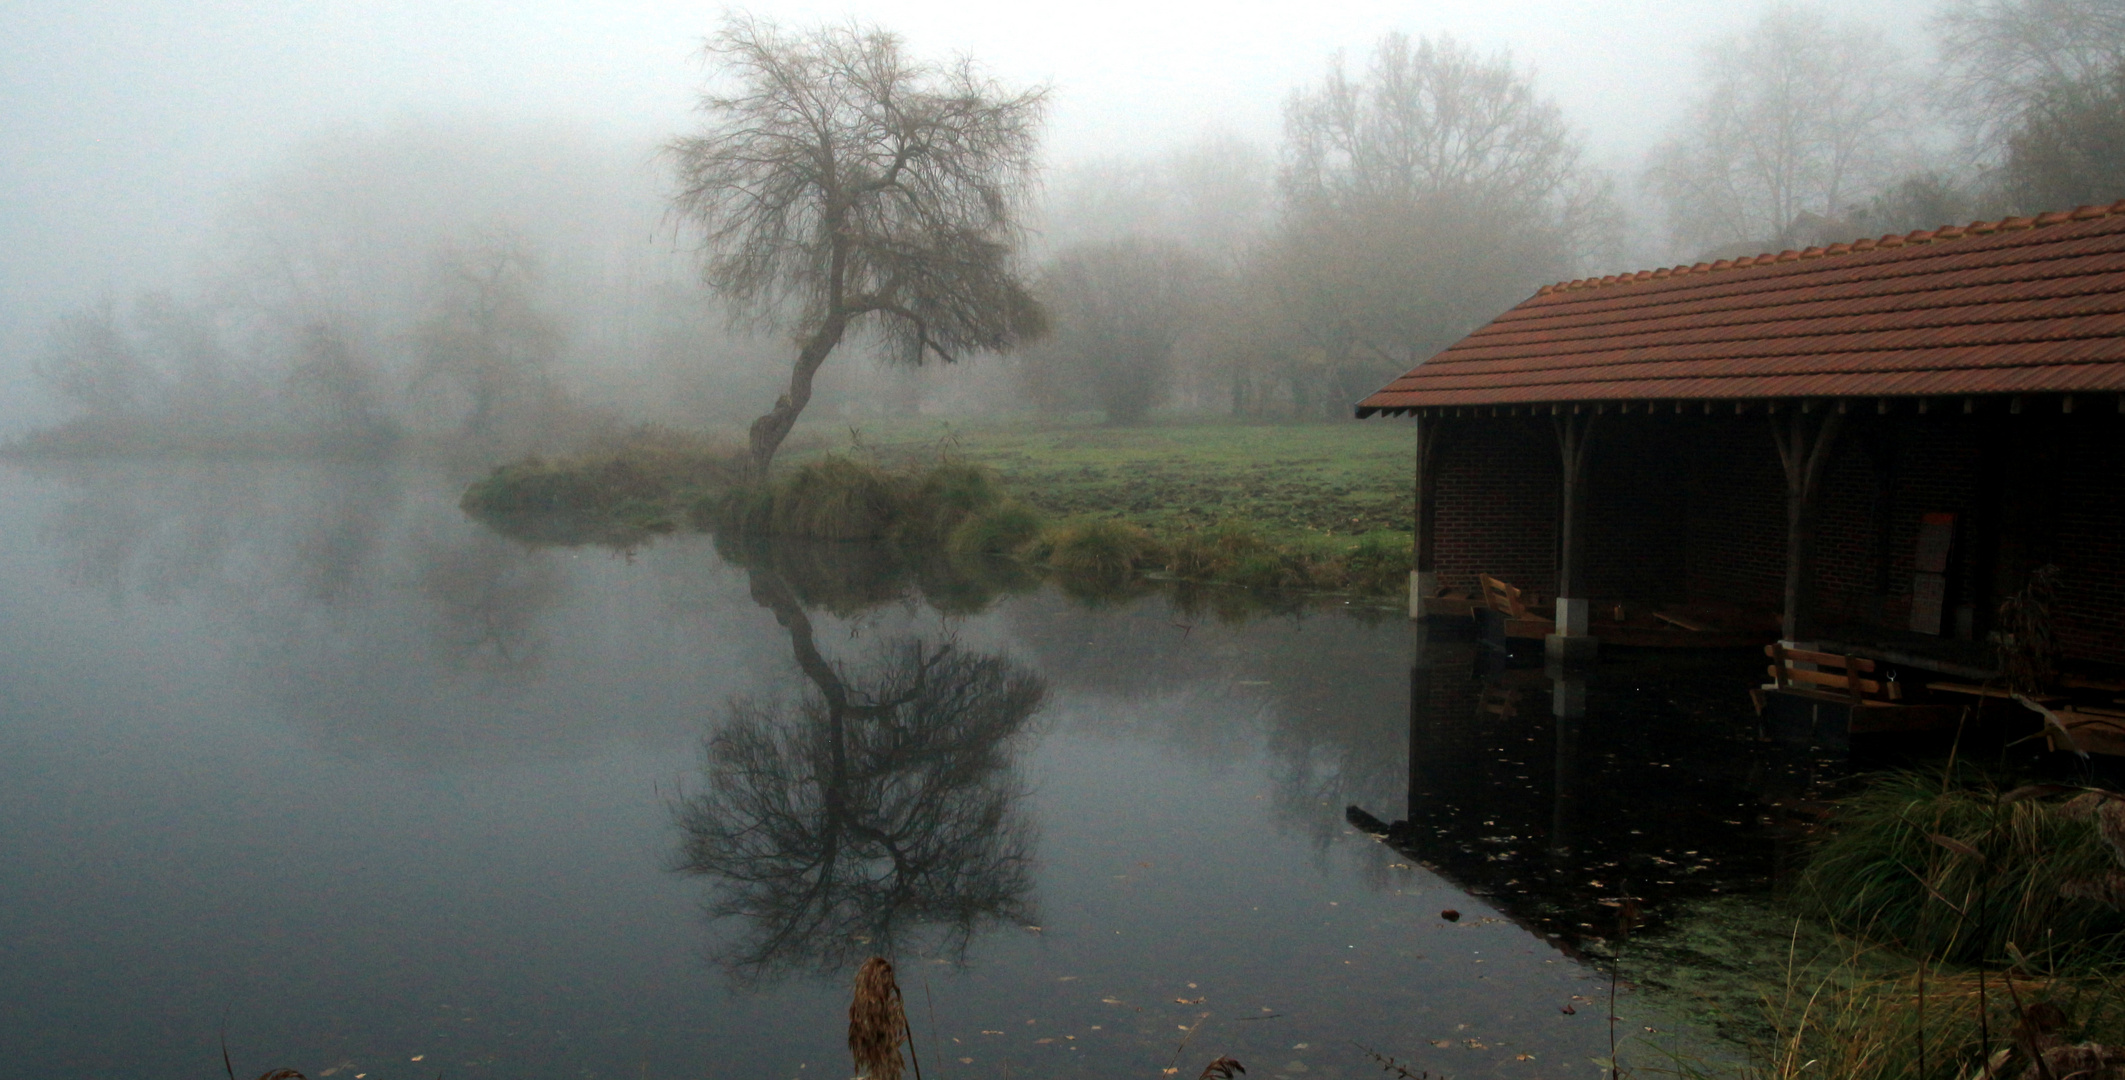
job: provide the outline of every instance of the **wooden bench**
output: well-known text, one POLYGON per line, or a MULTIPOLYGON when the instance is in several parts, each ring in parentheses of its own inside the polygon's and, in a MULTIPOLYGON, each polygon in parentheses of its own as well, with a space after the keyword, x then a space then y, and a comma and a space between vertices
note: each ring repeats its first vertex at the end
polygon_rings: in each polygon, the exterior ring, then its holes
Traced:
POLYGON ((2065 749, 2082 755, 2097 754, 2125 757, 2125 710, 2109 707, 2083 704, 2051 706, 2042 699, 2015 694, 2015 700, 2044 719, 2043 735, 2048 749, 2054 751, 2065 749))
POLYGON ((1541 614, 1529 602, 1527 595, 1519 588, 1487 574, 1479 574, 1483 606, 1499 614, 1504 620, 1507 637, 1538 639, 1555 632, 1554 620, 1541 614))
POLYGON ((1765 645, 1765 653, 1772 661, 1767 669, 1773 681, 1766 689, 1828 695, 1853 704, 1890 703, 1902 701, 1901 686, 1894 682, 1885 683, 1871 677, 1876 670, 1876 662, 1868 658, 1787 648, 1781 642, 1765 645), (1806 663, 1813 668, 1795 667, 1806 663))
POLYGON ((1826 706, 1842 710, 1845 734, 1906 733, 1952 730, 1962 714, 1959 706, 1906 703, 1901 683, 1877 678, 1878 664, 1870 658, 1789 648, 1778 642, 1765 646, 1765 652, 1772 662, 1767 669, 1772 679, 1761 691, 1795 700, 1810 706, 1811 723, 1821 723, 1826 706))

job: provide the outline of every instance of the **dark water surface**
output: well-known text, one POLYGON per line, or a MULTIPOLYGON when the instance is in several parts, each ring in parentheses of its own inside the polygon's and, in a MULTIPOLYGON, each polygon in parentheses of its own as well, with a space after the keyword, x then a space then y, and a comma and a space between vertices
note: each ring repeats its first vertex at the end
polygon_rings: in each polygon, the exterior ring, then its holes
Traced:
MULTIPOLYGON (((222 1025, 239 1076, 288 1065, 315 1077, 841 1077, 851 967, 876 951, 896 956, 928 1077, 1192 1075, 1219 1053, 1239 1057, 1254 1078, 1374 1075, 1357 1043, 1449 1076, 1594 1076, 1608 1046, 1600 976, 1575 951, 1606 932, 1604 897, 1714 895, 1764 889, 1774 865, 1755 805, 1775 783, 1731 716, 1749 663, 1611 661, 1582 685, 1492 663, 1468 642, 1427 641, 1394 612, 1248 611, 1234 597, 1073 599, 1047 586, 996 594, 993 581, 892 576, 849 552, 727 562, 704 537, 672 537, 635 552, 523 547, 463 518, 445 479, 412 468, 241 464, 0 472, 0 1076, 219 1076, 222 1025)), ((1655 1023, 1626 994, 1627 1031, 1655 1023)))

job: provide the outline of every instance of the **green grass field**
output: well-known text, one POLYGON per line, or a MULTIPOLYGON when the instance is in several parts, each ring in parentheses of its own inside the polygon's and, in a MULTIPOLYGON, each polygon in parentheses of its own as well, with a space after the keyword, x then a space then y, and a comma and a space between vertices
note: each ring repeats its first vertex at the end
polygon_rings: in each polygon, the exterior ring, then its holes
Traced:
POLYGON ((992 468, 1009 492, 1054 516, 1119 515, 1152 527, 1202 525, 1227 520, 1243 520, 1267 532, 1347 535, 1385 529, 1407 532, 1410 528, 1413 436, 1406 421, 1386 420, 1282 424, 1208 421, 1118 427, 1015 418, 980 422, 923 420, 866 423, 853 428, 820 423, 803 426, 782 460, 793 463, 827 452, 868 454, 888 467, 949 457, 992 468))

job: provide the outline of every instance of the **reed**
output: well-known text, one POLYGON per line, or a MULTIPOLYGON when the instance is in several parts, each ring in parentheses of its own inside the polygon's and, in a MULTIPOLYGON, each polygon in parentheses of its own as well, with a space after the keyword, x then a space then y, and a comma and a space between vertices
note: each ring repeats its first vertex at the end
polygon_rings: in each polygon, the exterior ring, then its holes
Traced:
POLYGON ((907 1044, 912 1057, 913 1047, 903 1001, 890 962, 881 957, 870 957, 856 974, 854 994, 849 1010, 848 1044, 858 1075, 875 1080, 900 1080, 905 1067, 900 1052, 903 1043, 907 1044))
MULTIPOLYGON (((2063 800, 2038 788, 2004 791, 1993 781, 1957 782, 1937 774, 1906 773, 1889 776, 1839 804, 1830 835, 1814 850, 1793 894, 1802 911, 1855 938, 1898 947, 1924 959, 1970 964, 1998 964, 2026 956, 2044 972, 2101 966, 2125 959, 2125 913, 2104 890, 2125 864, 2105 837, 2100 808, 2115 802, 2099 793, 2063 800)), ((2125 811, 2111 810, 2118 834, 2125 840, 2125 811)))

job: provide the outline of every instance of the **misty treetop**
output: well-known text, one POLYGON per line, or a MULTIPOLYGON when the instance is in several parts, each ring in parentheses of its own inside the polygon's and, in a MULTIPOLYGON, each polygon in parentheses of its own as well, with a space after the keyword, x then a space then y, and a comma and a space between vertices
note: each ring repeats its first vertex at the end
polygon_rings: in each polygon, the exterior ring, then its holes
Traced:
POLYGON ((892 33, 849 24, 791 33, 746 15, 734 15, 708 43, 708 54, 726 88, 710 88, 699 101, 708 129, 669 144, 680 182, 673 206, 703 230, 703 280, 738 311, 770 326, 793 331, 800 342, 787 392, 750 429, 754 476, 763 479, 774 454, 810 400, 818 369, 851 330, 870 330, 912 365, 932 355, 949 363, 968 350, 1004 351, 1045 331, 1045 317, 1017 272, 1020 221, 1033 184, 1045 89, 1010 91, 980 75, 969 60, 943 65, 914 60, 892 33))
POLYGON ((1709 44, 1690 106, 1649 160, 1643 179, 1666 213, 1671 257, 1693 260, 1817 245, 2015 214, 2030 214, 2125 198, 2125 4, 2118 0, 1948 0, 1929 20, 1938 56, 1929 70, 1912 66, 1878 28, 1808 5, 1775 3, 1750 27, 1709 44))
POLYGON ((596 450, 642 420, 701 431, 718 446, 753 423, 750 460, 762 470, 802 416, 836 442, 843 424, 924 412, 1071 414, 1127 424, 1183 414, 1342 419, 1353 402, 1551 281, 2059 209, 2125 198, 2125 0, 1940 0, 1909 12, 1934 47, 1899 54, 1886 30, 1820 4, 1770 3, 1706 47, 1699 70, 1676 72, 1680 114, 1624 185, 1598 165, 1534 70, 1413 25, 1331 58, 1286 93, 1281 139, 1272 144, 1217 130, 1136 157, 1128 147, 1039 170, 1047 90, 1004 86, 964 60, 926 60, 885 30, 851 23, 789 30, 737 15, 711 38, 698 130, 668 143, 658 176, 640 168, 652 147, 558 124, 422 119, 318 132, 230 194, 192 279, 131 299, 101 297, 55 319, 35 369, 59 425, 27 442, 54 451, 262 449, 367 453, 435 446, 482 461, 596 450), (828 365, 845 338, 870 348, 828 365))

